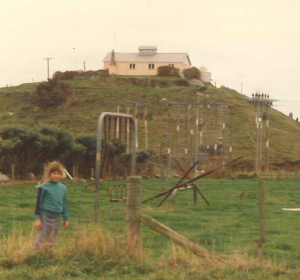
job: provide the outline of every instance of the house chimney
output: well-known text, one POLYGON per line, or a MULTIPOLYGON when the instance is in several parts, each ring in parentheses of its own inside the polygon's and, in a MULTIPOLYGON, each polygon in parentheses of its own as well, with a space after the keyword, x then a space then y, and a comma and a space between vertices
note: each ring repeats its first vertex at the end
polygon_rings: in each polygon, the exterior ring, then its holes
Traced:
POLYGON ((114 50, 112 50, 111 57, 110 65, 116 66, 114 65, 116 65, 115 58, 115 54, 114 50))

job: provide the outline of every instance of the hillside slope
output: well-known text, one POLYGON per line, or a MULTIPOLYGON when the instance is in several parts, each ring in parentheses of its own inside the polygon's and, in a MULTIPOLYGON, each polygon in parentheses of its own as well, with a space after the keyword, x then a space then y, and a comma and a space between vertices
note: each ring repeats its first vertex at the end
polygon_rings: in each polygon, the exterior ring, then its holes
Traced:
MULTIPOLYGON (((195 118, 199 88, 183 85, 182 80, 174 78, 151 77, 151 81, 146 77, 116 77, 98 80, 77 80, 67 81, 76 89, 76 94, 72 103, 68 107, 45 111, 32 107, 30 92, 35 89, 35 84, 24 84, 17 87, 0 89, 0 121, 1 127, 12 125, 19 125, 29 128, 39 124, 46 124, 60 127, 76 135, 84 133, 96 133, 98 118, 101 112, 116 112, 118 104, 122 113, 126 113, 128 104, 136 102, 149 104, 148 113, 154 117, 148 121, 148 135, 149 148, 154 149, 163 142, 167 143, 168 123, 168 102, 175 102, 192 104, 192 106, 186 109, 182 106, 179 110, 180 127, 179 154, 184 156, 185 146, 190 150, 191 144, 190 128, 195 128, 194 121, 188 121, 188 134, 185 139, 185 109, 188 114, 188 119, 195 118)), ((255 138, 255 106, 248 101, 246 97, 233 90, 226 88, 216 88, 209 86, 204 92, 205 96, 200 97, 201 102, 212 105, 210 109, 206 107, 199 110, 199 116, 203 118, 209 126, 204 126, 203 133, 203 145, 212 147, 214 143, 214 137, 221 139, 222 135, 222 123, 226 122, 226 128, 229 128, 229 119, 220 117, 216 119, 213 105, 217 102, 222 102, 234 107, 233 112, 233 157, 244 155, 244 162, 253 163, 255 152, 255 146, 253 142, 255 138), (218 123, 218 130, 216 136, 213 124, 218 123)), ((270 108, 270 163, 296 162, 300 159, 300 146, 297 142, 300 138, 300 128, 298 123, 276 110, 270 108)), ((177 123, 176 118, 177 108, 171 107, 171 133, 172 137, 171 146, 172 153, 176 154, 176 131, 177 123)), ((138 122, 139 148, 144 150, 145 144, 144 123, 140 119, 138 122)), ((226 152, 229 146, 229 130, 226 129, 225 140, 226 152)), ((133 104, 130 108, 130 114, 135 114, 135 107, 133 104)), ((138 113, 144 113, 144 108, 138 107, 138 113)), ((167 152, 167 145, 164 145, 164 152, 167 152)))

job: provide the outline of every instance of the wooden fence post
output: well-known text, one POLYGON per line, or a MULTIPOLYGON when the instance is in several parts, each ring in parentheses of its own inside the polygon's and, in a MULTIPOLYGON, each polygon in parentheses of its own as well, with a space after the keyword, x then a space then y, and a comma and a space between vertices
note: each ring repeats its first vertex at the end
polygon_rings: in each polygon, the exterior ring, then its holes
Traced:
POLYGON ((132 253, 139 254, 141 246, 140 229, 140 216, 141 200, 140 202, 141 192, 140 188, 141 182, 141 177, 137 176, 129 176, 127 182, 127 193, 126 222, 126 226, 127 240, 129 249, 132 249, 132 253))
POLYGON ((13 163, 11 166, 12 177, 12 181, 15 182, 15 167, 13 163))
POLYGON ((73 170, 72 174, 74 179, 76 178, 76 167, 77 166, 73 165, 73 170))
POLYGON ((197 191, 195 187, 193 187, 193 195, 194 207, 198 206, 197 205, 197 191))
POLYGON ((263 250, 262 245, 266 242, 265 231, 265 218, 264 199, 264 184, 263 180, 259 179, 259 204, 260 212, 260 230, 261 238, 259 242, 258 243, 258 258, 261 259, 262 259, 263 250))

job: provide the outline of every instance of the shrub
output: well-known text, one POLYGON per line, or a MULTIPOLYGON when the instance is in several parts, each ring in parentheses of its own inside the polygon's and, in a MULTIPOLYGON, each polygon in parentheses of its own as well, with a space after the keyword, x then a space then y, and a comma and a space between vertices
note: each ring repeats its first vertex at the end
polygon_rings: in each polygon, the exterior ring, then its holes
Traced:
POLYGON ((158 76, 173 77, 178 77, 179 75, 179 69, 174 67, 166 66, 161 66, 159 67, 158 68, 158 74, 157 74, 158 76))
POLYGON ((200 79, 200 73, 199 69, 198 69, 195 67, 190 67, 192 68, 185 69, 184 68, 183 73, 186 79, 200 79))
POLYGON ((81 78, 87 77, 98 76, 104 78, 108 77, 109 75, 108 69, 105 70, 101 69, 100 70, 92 71, 68 71, 62 72, 58 71, 53 74, 53 79, 57 79, 56 78, 63 80, 71 80, 75 78, 73 77, 83 77, 81 78))
POLYGON ((48 82, 45 82, 38 85, 32 95, 32 103, 43 109, 54 108, 64 105, 71 99, 74 94, 74 92, 70 85, 67 83, 61 82, 59 79, 55 78, 53 79, 49 79, 48 82))

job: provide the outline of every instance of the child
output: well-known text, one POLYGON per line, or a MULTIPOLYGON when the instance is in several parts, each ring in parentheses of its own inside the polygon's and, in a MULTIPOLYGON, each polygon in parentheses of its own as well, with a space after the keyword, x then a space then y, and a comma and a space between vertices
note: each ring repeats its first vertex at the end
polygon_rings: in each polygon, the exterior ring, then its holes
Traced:
POLYGON ((58 233, 60 221, 60 216, 63 215, 64 225, 64 231, 68 226, 68 218, 67 205, 66 203, 67 199, 67 195, 66 186, 59 182, 62 179, 64 171, 64 167, 58 162, 55 161, 50 163, 47 167, 45 174, 45 179, 43 185, 42 183, 38 189, 38 191, 35 212, 35 228, 38 230, 36 238, 35 249, 42 247, 44 245, 48 245, 53 246, 58 233))

